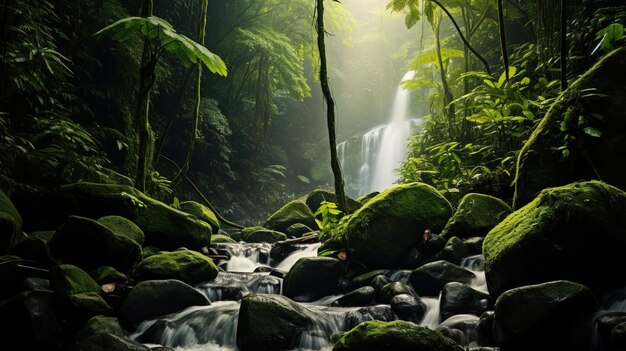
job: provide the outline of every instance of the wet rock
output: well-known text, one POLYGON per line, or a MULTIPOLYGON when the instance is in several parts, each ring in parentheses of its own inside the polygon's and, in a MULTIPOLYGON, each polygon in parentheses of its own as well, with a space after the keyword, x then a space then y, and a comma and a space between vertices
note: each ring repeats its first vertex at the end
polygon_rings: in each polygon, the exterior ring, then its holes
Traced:
POLYGON ((242 240, 251 243, 263 243, 261 242, 273 243, 287 239, 287 237, 284 233, 277 231, 261 227, 249 227, 242 230, 242 240))
POLYGON ((480 316, 479 321, 477 327, 477 341, 479 345, 495 345, 495 341, 493 333, 493 328, 495 319, 495 315, 494 311, 486 311, 480 316))
POLYGON ((378 294, 379 302, 385 304, 389 304, 394 296, 402 294, 417 295, 414 291, 410 286, 400 282, 392 282, 383 286, 378 294))
POLYGON ((119 351, 148 351, 151 349, 126 337, 105 332, 103 333, 97 333, 85 339, 78 341, 73 350, 76 351, 108 351, 112 350, 119 351))
POLYGON ((134 271, 133 275, 137 281, 152 280, 176 279, 191 285, 214 280, 218 273, 218 269, 211 259, 200 253, 190 250, 180 250, 176 251, 168 252, 163 251, 157 254, 151 256, 141 261, 134 271))
POLYGON ((457 265, 461 264, 463 259, 471 254, 469 248, 464 241, 457 237, 451 237, 446 243, 446 245, 434 256, 428 260, 431 262, 439 260, 444 260, 457 265))
POLYGON ((464 241, 468 248, 471 255, 475 255, 482 254, 482 246, 484 239, 484 237, 471 237, 473 238, 468 238, 464 240, 464 241))
POLYGON ((212 210, 205 206, 199 203, 192 201, 185 201, 180 203, 180 210, 195 216, 199 219, 207 223, 211 226, 213 235, 219 233, 220 228, 220 224, 218 218, 212 210))
POLYGON ((431 234, 427 240, 416 247, 419 252, 422 256, 423 259, 427 259, 435 255, 441 251, 446 245, 446 239, 436 234, 431 234))
POLYGON ((453 341, 428 328, 419 326, 410 322, 402 321, 385 322, 377 321, 369 321, 360 324, 343 335, 334 346, 333 351, 359 351, 382 350, 407 351, 462 351, 463 349, 453 341))
POLYGON ((124 336, 125 333, 117 318, 108 316, 99 315, 91 318, 86 322, 80 330, 76 333, 75 338, 77 341, 86 339, 98 333, 108 333, 114 335, 120 336, 124 336))
POLYGON ((7 253, 12 246, 14 241, 22 232, 22 228, 23 224, 21 216, 7 195, 0 189, 0 255, 7 253))
POLYGON ((50 283, 53 290, 65 306, 72 307, 66 311, 70 315, 75 315, 78 319, 111 312, 111 308, 102 297, 100 285, 94 280, 86 272, 75 266, 71 265, 61 265, 50 268, 50 283))
POLYGON ((438 296, 444 285, 450 282, 470 283, 477 276, 470 271, 446 261, 435 261, 424 265, 414 270, 410 277, 410 282, 415 291, 421 296, 438 296))
POLYGON ((221 234, 215 234, 211 236, 211 243, 238 243, 234 239, 227 235, 221 234))
POLYGON ((295 245, 277 245, 273 246, 270 252, 270 256, 274 261, 279 262, 280 262, 290 255, 290 254, 294 252, 299 248, 295 245))
POLYGON ((128 283, 128 277, 124 274, 118 271, 114 268, 109 266, 100 266, 89 273, 97 283, 101 285, 112 283, 128 283))
POLYGON ((200 292, 184 282, 177 280, 151 280, 138 283, 129 294, 120 310, 120 321, 129 327, 134 328, 141 322, 146 320, 153 319, 159 316, 179 311, 190 306, 204 306, 210 304, 207 298, 200 292))
POLYGON ((493 301, 489 295, 480 291, 474 289, 470 286, 466 284, 455 282, 451 282, 444 285, 441 293, 440 314, 441 320, 444 320, 454 315, 461 314, 471 314, 479 316, 484 312, 493 308, 493 301))
POLYGON ((314 232, 314 230, 309 227, 308 226, 301 223, 294 223, 285 230, 285 234, 290 237, 302 237, 304 234, 314 232))
POLYGON ((442 322, 435 330, 449 337, 459 344, 465 346, 476 343, 477 335, 476 331, 479 323, 479 317, 468 314, 460 314, 448 318, 442 322))
POLYGON ((391 300, 390 304, 393 311, 398 317, 399 319, 419 324, 425 315, 427 307, 420 299, 413 295, 409 294, 401 294, 399 295, 395 295, 391 300))
POLYGON ((477 236, 483 237, 512 211, 511 207, 503 201, 499 199, 488 195, 473 193, 469 193, 462 198, 455 212, 441 233, 441 236, 446 239, 456 236, 462 239, 477 236))
POLYGON ((495 306, 494 337, 498 345, 509 350, 587 350, 590 341, 583 338, 589 334, 585 332, 585 323, 596 308, 596 300, 590 289, 582 285, 567 281, 554 281, 541 284, 526 286, 509 290, 502 294, 498 299, 495 306))
POLYGON ((353 311, 349 311, 345 317, 344 324, 347 329, 351 329, 362 323, 366 321, 375 321, 390 322, 398 319, 390 307, 386 305, 376 305, 374 306, 370 306, 359 308, 353 311))
POLYGON ((486 275, 490 293, 495 297, 509 289, 526 285, 561 279, 571 280, 588 286, 597 292, 605 292, 626 284, 626 277, 612 273, 626 269, 626 261, 622 258, 626 248, 626 193, 610 185, 596 181, 587 181, 543 190, 537 198, 527 205, 513 213, 497 226, 486 237, 483 246, 486 275))
POLYGON ((11 251, 11 253, 24 259, 39 262, 48 265, 52 265, 52 259, 50 256, 47 245, 55 232, 53 231, 40 231, 27 234, 23 233, 16 241, 11 251))
POLYGON ((129 220, 123 217, 119 216, 105 216, 107 217, 102 217, 97 220, 98 222, 108 228, 117 235, 126 237, 136 242, 139 246, 143 246, 145 241, 145 237, 143 231, 136 224, 129 220))
POLYGON ((379 294, 383 287, 388 284, 392 282, 390 278, 384 275, 376 275, 371 281, 371 286, 373 286, 377 293, 378 294, 379 294))
POLYGON ((626 322, 623 322, 619 324, 612 328, 610 335, 610 339, 612 343, 612 345, 618 349, 618 350, 622 350, 626 349, 626 322))
POLYGON ((372 280, 377 276, 380 275, 385 276, 391 271, 387 270, 374 270, 360 275, 354 278, 353 277, 352 284, 351 284, 353 288, 359 288, 364 286, 371 285, 372 280))
POLYGON ((337 259, 325 257, 306 257, 298 260, 286 275, 283 282, 283 294, 288 297, 300 302, 307 302, 316 300, 322 297, 338 293, 340 292, 338 284, 344 266, 343 262, 337 259))
POLYGON ((124 236, 118 235, 102 224, 88 218, 76 216, 70 216, 57 230, 49 242, 50 255, 60 262, 73 264, 86 269, 91 269, 103 265, 111 266, 122 271, 129 271, 141 257, 141 247, 134 241, 124 236))
POLYGON ((424 240, 423 233, 428 229, 434 231, 440 230, 450 217, 452 210, 450 203, 431 186, 419 183, 412 183, 392 187, 377 196, 353 214, 346 224, 345 233, 349 256, 369 268, 397 268, 402 265, 402 261, 410 248, 415 246, 424 240))
POLYGON ((337 300, 333 302, 332 306, 351 307, 363 306, 367 306, 373 304, 376 300, 377 295, 375 289, 370 286, 363 286, 343 296, 337 300))
POLYGON ((592 327, 597 334, 596 337, 597 338, 595 348, 599 350, 607 350, 620 349, 622 348, 617 348, 612 335, 613 329, 622 323, 626 322, 626 312, 610 312, 595 319, 592 327))
POLYGON ((285 205, 269 217, 263 227, 280 232, 284 232, 292 225, 296 223, 300 223, 312 228, 317 226, 311 209, 303 202, 298 200, 294 200, 285 205))

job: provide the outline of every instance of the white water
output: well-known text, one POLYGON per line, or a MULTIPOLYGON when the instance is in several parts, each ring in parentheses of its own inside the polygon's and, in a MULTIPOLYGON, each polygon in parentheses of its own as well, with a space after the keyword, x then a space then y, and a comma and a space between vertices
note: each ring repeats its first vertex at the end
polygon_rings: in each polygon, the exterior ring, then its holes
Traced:
POLYGON ((434 298, 422 297, 420 298, 423 303, 427 306, 426 312, 420 324, 422 326, 427 327, 434 330, 439 326, 440 316, 440 303, 441 293, 438 298, 434 298))
POLYGON ((317 251, 321 244, 317 243, 318 244, 306 245, 304 249, 293 253, 286 258, 277 265, 274 269, 284 272, 288 272, 291 268, 300 258, 317 256, 317 251))
MULTIPOLYGON (((422 120, 411 118, 409 110, 411 93, 399 86, 396 92, 388 123, 373 128, 362 135, 357 145, 349 140, 340 143, 337 147, 339 160, 346 174, 347 182, 351 184, 348 188, 349 194, 356 197, 365 195, 375 191, 381 191, 391 186, 399 178, 396 171, 406 158, 408 150, 406 143, 414 127, 419 124, 422 120), (348 162, 348 158, 358 158, 356 162, 348 162)), ((410 71, 405 74, 401 81, 411 80, 416 72, 410 71)))
POLYGON ((476 275, 476 278, 471 281, 470 286, 476 290, 489 294, 484 267, 484 256, 481 254, 478 255, 470 256, 463 259, 461 263, 461 267, 471 271, 476 275))

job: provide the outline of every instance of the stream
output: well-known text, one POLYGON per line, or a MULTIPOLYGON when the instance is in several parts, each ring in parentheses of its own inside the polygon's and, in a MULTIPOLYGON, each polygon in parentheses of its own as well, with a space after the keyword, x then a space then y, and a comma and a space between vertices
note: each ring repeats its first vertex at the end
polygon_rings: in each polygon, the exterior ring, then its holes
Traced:
MULTIPOLYGON (((299 258, 316 256, 320 244, 297 245, 294 251, 278 262, 269 256, 273 245, 267 244, 238 243, 212 245, 231 254, 230 260, 222 266, 225 270, 219 273, 216 279, 208 283, 199 284, 195 288, 204 293, 211 302, 210 306, 193 306, 177 313, 142 322, 131 336, 135 340, 150 346, 160 345, 187 351, 236 351, 237 330, 240 302, 243 297, 249 294, 282 294, 282 273, 286 273, 299 258)), ((300 340, 295 343, 294 351, 331 350, 338 335, 364 321, 374 319, 391 321, 397 319, 387 304, 365 307, 331 307, 330 305, 343 295, 331 295, 312 302, 300 304, 310 310, 314 319, 314 325, 301 333, 300 340)), ((427 308, 420 325, 435 329, 443 326, 454 327, 460 324, 476 326, 478 319, 475 315, 455 315, 444 321, 440 321, 440 297, 419 297, 427 308)), ((477 277, 471 285, 474 289, 486 292, 482 254, 465 258, 461 266, 474 272, 477 277)), ((386 274, 390 280, 408 284, 410 270, 397 270, 386 274)), ((477 345, 471 330, 466 330, 463 339, 465 346, 472 347, 477 345)))

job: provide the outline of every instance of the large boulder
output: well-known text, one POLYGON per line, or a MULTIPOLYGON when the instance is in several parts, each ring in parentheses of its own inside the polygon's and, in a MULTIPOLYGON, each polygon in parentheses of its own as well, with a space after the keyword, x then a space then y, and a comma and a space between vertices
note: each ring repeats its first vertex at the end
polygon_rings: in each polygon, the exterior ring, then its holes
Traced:
POLYGON ((120 336, 124 336, 124 331, 117 318, 108 316, 99 315, 91 318, 84 324, 76 334, 75 337, 76 340, 82 340, 86 339, 95 334, 100 333, 108 333, 120 336))
POLYGON ((124 236, 134 241, 141 246, 143 246, 145 239, 144 233, 138 226, 128 219, 120 216, 107 216, 98 219, 97 221, 101 224, 110 229, 111 231, 120 236, 124 236))
POLYGON ((410 282, 414 289, 419 295, 430 296, 438 296, 445 284, 452 282, 457 282, 469 284, 476 278, 475 274, 468 270, 446 261, 440 260, 423 265, 412 272, 410 276, 410 282))
POLYGON ((140 262, 136 268, 133 275, 137 281, 167 279, 177 279, 191 285, 212 281, 218 275, 218 268, 212 260, 201 253, 190 250, 179 250, 171 252, 163 251, 149 257, 140 262))
POLYGON ((0 191, 0 255, 7 253, 14 241, 22 232, 22 226, 23 224, 21 216, 11 201, 1 189, 0 191))
POLYGON ((512 212, 512 208, 503 201, 499 199, 488 195, 473 193, 469 193, 462 198, 455 212, 440 235, 446 239, 455 236, 461 238, 468 238, 477 236, 483 237, 494 227, 507 216, 512 212))
POLYGON ((210 304, 206 296, 186 283, 173 279, 171 280, 155 280, 140 282, 130 292, 120 309, 120 321, 128 327, 133 328, 143 321, 153 319, 160 316, 180 311, 191 306, 205 306, 210 304))
POLYGON ((141 192, 128 186, 88 183, 81 182, 64 186, 57 191, 46 201, 48 209, 48 216, 52 216, 48 223, 64 219, 71 214, 95 219, 111 215, 117 215, 130 219, 145 233, 146 245, 172 250, 181 247, 198 250, 210 243, 212 229, 210 225, 194 216, 171 207, 147 196, 141 192))
POLYGON ((582 285, 567 281, 556 281, 536 285, 526 286, 509 290, 501 295, 495 303, 495 319, 493 329, 495 340, 503 349, 510 350, 588 350, 590 340, 585 340, 580 337, 590 334, 586 332, 591 314, 596 310, 596 300, 590 289, 582 285))
POLYGON ((268 218, 264 225, 266 228, 281 232, 285 232, 290 226, 296 223, 300 223, 312 228, 317 227, 313 213, 309 207, 303 202, 298 200, 294 200, 285 205, 268 218))
POLYGON ((289 271, 286 275, 283 282, 283 293, 284 295, 297 301, 306 302, 313 301, 325 296, 335 294, 340 291, 338 282, 344 267, 344 263, 338 259, 327 257, 306 257, 298 260, 289 271))
POLYGON ((70 216, 57 230, 51 239, 48 246, 52 257, 60 262, 74 264, 83 268, 90 269, 103 265, 111 266, 123 271, 129 271, 141 257, 141 248, 138 243, 125 236, 115 234, 112 230, 92 219, 76 216, 70 216))
POLYGON ((436 232, 440 231, 448 220, 452 212, 452 208, 449 202, 434 188, 428 185, 420 183, 411 183, 393 187, 376 196, 360 209, 353 214, 346 225, 345 236, 349 252, 348 257, 372 269, 377 268, 396 268, 400 266, 404 257, 410 249, 424 240, 424 232, 428 229, 436 232))
POLYGON ((478 316, 487 311, 493 309, 493 301, 489 295, 481 291, 476 290, 469 285, 457 282, 450 282, 445 285, 441 291, 440 306, 440 320, 445 320, 454 315, 463 314, 470 314, 478 316))
POLYGON ((335 344, 333 351, 359 351, 382 350, 407 351, 462 351, 463 348, 450 339, 428 328, 420 326, 410 322, 402 321, 383 322, 381 321, 365 321, 343 335, 335 344))
POLYGON ((310 311, 286 297, 278 295, 265 295, 250 294, 242 299, 237 328, 237 346, 242 351, 252 350, 257 351, 267 350, 276 351, 293 349, 305 329, 313 324, 313 320, 310 311))
POLYGON ((252 243, 262 243, 260 242, 274 243, 278 241, 286 240, 287 236, 283 233, 278 231, 269 229, 262 227, 249 227, 242 229, 242 239, 247 242, 252 243))
POLYGON ((191 214, 195 216, 199 219, 209 224, 213 230, 213 234, 217 234, 220 228, 220 224, 218 219, 216 215, 212 210, 205 206, 199 203, 192 201, 185 201, 180 203, 180 209, 185 212, 191 214))
MULTIPOLYGON (((327 190, 317 189, 307 195, 305 202, 312 212, 316 212, 320 206, 322 201, 337 203, 337 196, 332 192, 327 190)), ((351 198, 346 197, 348 209, 347 213, 352 213, 359 209, 362 205, 361 203, 351 198)))
POLYGON ((537 127, 519 154, 515 190, 514 208, 518 208, 532 200, 542 189, 567 184, 575 181, 589 179, 601 179, 622 189, 626 189, 626 122, 624 115, 626 109, 626 87, 623 83, 626 79, 626 48, 621 48, 607 55, 562 93, 537 127), (566 145, 569 152, 568 157, 564 157, 562 148, 566 135, 575 138, 566 145), (598 133, 588 128, 593 128, 603 134, 597 138, 598 133))
MULTIPOLYGON (((61 302, 66 306, 70 306, 72 310, 76 310, 78 317, 109 313, 112 309, 100 294, 101 288, 96 281, 91 278, 88 273, 73 265, 66 264, 55 266, 50 269, 50 284, 52 289, 61 302)), ((74 314, 69 311, 65 311, 70 314, 74 314)))
POLYGON ((589 181, 543 190, 535 200, 513 213, 491 231, 486 237, 483 243, 486 276, 490 293, 496 297, 506 290, 520 286, 562 279, 579 282, 596 290, 607 290, 626 284, 626 278, 613 273, 626 269, 626 262, 622 259, 626 248, 626 193, 614 187, 598 181, 589 181))

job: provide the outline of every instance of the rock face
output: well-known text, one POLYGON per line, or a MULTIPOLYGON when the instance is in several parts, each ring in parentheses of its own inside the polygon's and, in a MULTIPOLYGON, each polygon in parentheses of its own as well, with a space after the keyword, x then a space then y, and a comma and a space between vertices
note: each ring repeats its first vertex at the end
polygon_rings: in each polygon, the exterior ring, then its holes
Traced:
POLYGON ((437 296, 446 283, 453 282, 457 282, 469 284, 472 280, 476 278, 475 274, 468 270, 453 264, 446 261, 436 261, 424 265, 418 268, 411 273, 410 282, 414 289, 419 295, 432 296, 437 296))
POLYGON ((53 207, 48 215, 53 217, 52 222, 56 219, 65 218, 70 215, 77 215, 92 218, 100 218, 104 216, 115 215, 121 216, 131 220, 145 233, 146 245, 172 250, 181 247, 198 250, 209 244, 212 231, 211 226, 192 215, 175 209, 147 196, 134 188, 126 186, 89 183, 75 183, 60 188, 49 202, 48 206, 53 207))
POLYGON ((596 307, 596 300, 590 289, 582 285, 567 281, 555 281, 536 285, 526 286, 510 290, 502 294, 498 299, 495 306, 494 336, 497 343, 508 350, 588 350, 588 341, 580 338, 586 334, 584 328, 588 328, 587 323, 589 317, 596 307))
POLYGON ((342 336, 334 346, 333 351, 359 351, 382 350, 407 351, 461 351, 464 349, 450 339, 441 335, 435 331, 409 322, 403 321, 382 322, 378 321, 368 321, 360 324, 342 336))
POLYGON ((0 191, 0 255, 7 253, 14 241, 22 232, 22 226, 23 224, 21 216, 11 201, 1 189, 0 191))
POLYGON ((584 179, 601 179, 622 189, 626 189, 626 122, 623 115, 626 110, 626 85, 622 84, 626 79, 626 48, 622 48, 608 54, 564 92, 550 109, 519 154, 514 207, 518 208, 530 201, 544 188, 558 186, 584 179), (555 150, 563 145, 563 140, 566 133, 577 138, 569 147, 569 156, 564 160, 561 150, 555 150), (599 137, 594 137, 584 132, 585 128, 594 128, 603 134, 599 137), (584 122, 579 126, 579 119, 584 122))
POLYGON ((313 301, 325 296, 331 295, 339 292, 338 281, 340 277, 344 263, 338 259, 326 257, 306 257, 298 260, 286 275, 283 282, 283 291, 284 295, 297 301, 306 302, 313 301))
POLYGON ((471 193, 464 196, 455 212, 440 235, 446 239, 455 236, 461 238, 468 238, 478 236, 484 237, 487 233, 508 215, 513 211, 505 202, 497 198, 488 195, 471 193))
POLYGON ((419 183, 412 183, 397 186, 389 189, 376 196, 360 209, 353 214, 346 225, 345 236, 349 252, 348 259, 353 259, 370 268, 395 268, 400 266, 404 257, 410 249, 423 241, 423 233, 427 229, 437 232, 441 230, 451 215, 452 209, 450 203, 431 186, 419 183))
POLYGON ((136 262, 141 258, 141 248, 139 244, 125 236, 118 235, 102 224, 88 218, 76 216, 70 216, 63 225, 59 227, 49 242, 50 253, 53 258, 62 262, 74 264, 87 269, 95 268, 102 265, 108 265, 125 272, 131 269, 136 262))
POLYGON ((192 201, 185 201, 180 203, 180 209, 185 212, 191 214, 195 216, 199 219, 209 224, 213 230, 213 234, 217 234, 219 232, 220 226, 219 220, 213 211, 207 207, 199 203, 192 201))
POLYGON ((250 294, 242 299, 237 328, 237 345, 241 351, 256 350, 280 351, 292 349, 303 331, 307 327, 312 323, 308 310, 284 296, 276 295, 264 295, 250 294))
POLYGON ((281 208, 269 217, 264 225, 266 228, 280 232, 284 232, 292 225, 296 223, 300 223, 312 228, 316 228, 317 226, 311 209, 303 202, 298 200, 295 200, 288 203, 281 208))
POLYGON ((579 282, 599 291, 625 284, 626 278, 612 274, 626 269, 626 263, 622 258, 626 248, 626 194, 615 187, 596 181, 590 181, 567 185, 562 187, 545 189, 535 200, 513 213, 491 231, 484 240, 483 248, 487 281, 491 295, 496 297, 506 290, 520 286, 562 279, 579 282))
POLYGON ((170 279, 176 279, 191 285, 212 281, 218 275, 218 268, 211 259, 200 253, 190 250, 178 250, 171 252, 160 252, 145 259, 139 263, 134 272, 135 279, 139 281, 149 280, 170 279))

